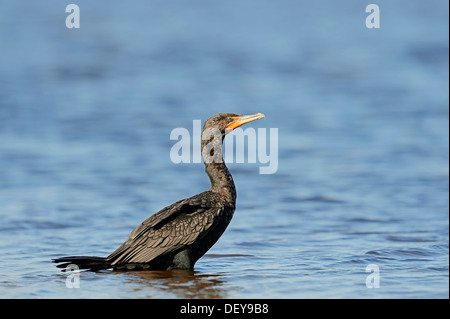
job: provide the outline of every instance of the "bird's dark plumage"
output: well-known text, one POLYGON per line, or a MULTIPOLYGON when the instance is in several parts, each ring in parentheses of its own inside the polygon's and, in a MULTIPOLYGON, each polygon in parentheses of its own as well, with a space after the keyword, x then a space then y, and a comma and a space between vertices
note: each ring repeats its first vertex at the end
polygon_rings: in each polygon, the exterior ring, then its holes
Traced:
POLYGON ((229 113, 221 113, 209 118, 204 125, 202 135, 202 155, 207 173, 211 182, 211 189, 168 206, 151 216, 131 232, 127 240, 111 254, 107 257, 72 256, 60 258, 54 260, 59 268, 64 268, 73 263, 81 269, 99 270, 108 268, 137 270, 144 269, 168 270, 173 269, 193 269, 195 263, 201 257, 213 246, 226 229, 235 211, 236 192, 234 182, 223 160, 222 153, 222 142, 226 134, 235 128, 254 120, 264 117, 261 113, 245 116, 229 113))

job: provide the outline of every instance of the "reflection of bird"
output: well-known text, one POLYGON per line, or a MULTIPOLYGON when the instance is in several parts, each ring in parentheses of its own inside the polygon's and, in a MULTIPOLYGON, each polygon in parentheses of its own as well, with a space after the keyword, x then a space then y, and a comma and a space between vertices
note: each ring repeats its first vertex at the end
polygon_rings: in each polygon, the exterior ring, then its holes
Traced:
POLYGON ((140 286, 145 285, 147 286, 145 290, 151 298, 183 298, 210 299, 227 298, 228 290, 223 287, 224 282, 221 275, 203 273, 192 270, 171 270, 167 271, 149 270, 143 270, 134 272, 126 277, 126 280, 133 282, 140 286))
POLYGON ((229 113, 213 115, 205 123, 203 128, 201 148, 206 170, 211 182, 210 190, 177 202, 163 209, 150 217, 132 231, 127 240, 108 257, 92 257, 76 256, 59 258, 53 260, 59 268, 65 268, 70 264, 75 264, 81 269, 95 270, 112 268, 117 269, 155 269, 159 270, 180 269, 193 269, 195 263, 201 257, 212 247, 223 233, 231 220, 235 209, 236 193, 234 182, 223 160, 222 151, 222 145, 225 135, 234 129, 244 124, 265 117, 262 113, 245 116, 229 113))

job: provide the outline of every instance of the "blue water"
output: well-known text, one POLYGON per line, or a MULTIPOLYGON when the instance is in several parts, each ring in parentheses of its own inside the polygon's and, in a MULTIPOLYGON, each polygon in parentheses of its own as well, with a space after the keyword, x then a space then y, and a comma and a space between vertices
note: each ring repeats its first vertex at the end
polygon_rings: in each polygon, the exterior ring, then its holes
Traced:
POLYGON ((448 1, 376 1, 380 8, 380 29, 367 29, 365 3, 360 1, 146 1, 95 3, 83 0, 74 1, 81 9, 81 29, 66 29, 65 2, 48 0, 25 2, 2 0, 0 12, 0 298, 444 298, 449 298, 449 86, 448 1), (271 175, 258 174, 261 163, 228 163, 238 189, 237 213, 222 238, 197 264, 194 272, 81 272, 79 289, 66 287, 66 275, 55 268, 50 259, 67 255, 107 255, 123 242, 132 229, 156 211, 180 199, 199 193, 210 186, 202 164, 174 164, 170 159, 170 132, 178 126, 191 130, 193 119, 205 119, 220 111, 247 114, 263 112, 267 118, 248 125, 254 128, 278 128, 278 171, 271 175), (367 266, 373 264, 379 268, 379 288, 366 288, 367 266))

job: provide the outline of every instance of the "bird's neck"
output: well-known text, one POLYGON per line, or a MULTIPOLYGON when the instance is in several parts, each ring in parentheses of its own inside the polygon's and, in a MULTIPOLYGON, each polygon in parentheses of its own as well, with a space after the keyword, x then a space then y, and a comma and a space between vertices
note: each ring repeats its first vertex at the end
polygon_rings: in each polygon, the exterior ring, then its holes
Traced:
POLYGON ((228 197, 233 202, 236 198, 236 191, 234 182, 232 176, 228 170, 223 160, 221 163, 205 163, 205 170, 210 179, 211 185, 211 191, 222 193, 228 197))
POLYGON ((202 157, 205 164, 205 170, 210 179, 211 185, 211 191, 223 194, 229 200, 233 203, 236 199, 236 191, 233 179, 223 159, 222 148, 223 136, 211 139, 207 140, 209 141, 202 140, 202 157))

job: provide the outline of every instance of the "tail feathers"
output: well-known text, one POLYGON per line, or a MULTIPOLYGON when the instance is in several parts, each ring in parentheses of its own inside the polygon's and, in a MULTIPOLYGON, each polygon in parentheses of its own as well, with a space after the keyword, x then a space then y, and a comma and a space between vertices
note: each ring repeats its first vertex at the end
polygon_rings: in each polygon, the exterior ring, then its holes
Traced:
POLYGON ((55 267, 66 269, 70 265, 76 265, 80 269, 96 270, 107 269, 112 267, 110 263, 104 257, 84 256, 71 256, 67 257, 64 257, 51 260, 55 263, 60 263, 55 267))

